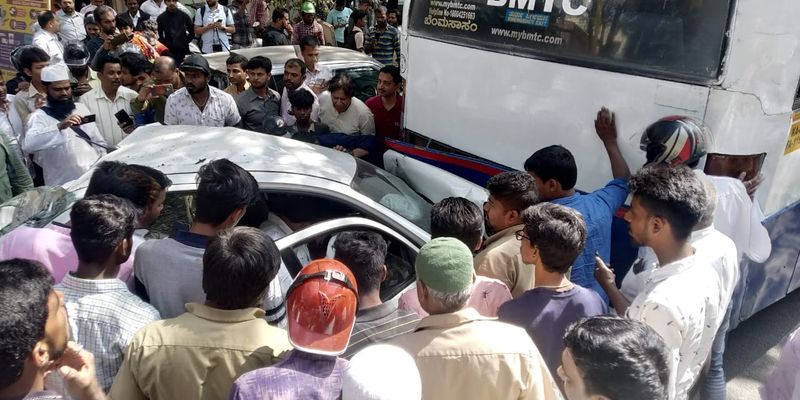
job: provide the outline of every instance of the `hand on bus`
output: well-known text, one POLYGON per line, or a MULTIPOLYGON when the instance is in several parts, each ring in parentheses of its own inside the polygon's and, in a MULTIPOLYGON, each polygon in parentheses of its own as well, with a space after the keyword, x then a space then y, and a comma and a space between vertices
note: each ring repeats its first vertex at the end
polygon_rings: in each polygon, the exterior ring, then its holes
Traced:
POLYGON ((743 183, 747 192, 751 199, 752 199, 754 195, 763 181, 764 177, 763 173, 759 173, 757 176, 752 179, 745 181, 746 172, 742 172, 739 176, 739 178, 743 183))
POLYGON ((598 111, 596 119, 594 122, 596 132, 599 137, 604 143, 612 141, 616 141, 618 136, 616 124, 615 114, 605 107, 602 107, 600 111, 598 111))

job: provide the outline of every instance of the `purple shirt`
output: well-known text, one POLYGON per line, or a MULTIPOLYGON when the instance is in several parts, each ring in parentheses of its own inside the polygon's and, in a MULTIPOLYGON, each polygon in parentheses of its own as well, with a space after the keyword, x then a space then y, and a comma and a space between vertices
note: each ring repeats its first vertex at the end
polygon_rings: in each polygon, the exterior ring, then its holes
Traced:
POLYGON ((344 370, 348 364, 348 360, 338 357, 316 355, 293 349, 289 354, 286 359, 269 367, 252 371, 242 375, 234 382, 229 396, 229 400, 254 400, 267 399, 278 400, 282 399, 327 400, 335 400, 340 398, 342 387, 342 378, 344 370))
POLYGON ((575 285, 572 289, 561 292, 544 288, 535 288, 527 291, 521 296, 502 305, 498 312, 498 318, 502 321, 511 323, 525 329, 536 345, 553 376, 558 376, 556 370, 561 363, 561 354, 564 348, 563 336, 569 325, 585 317, 603 314, 607 312, 605 304, 598 294, 590 289, 575 285))

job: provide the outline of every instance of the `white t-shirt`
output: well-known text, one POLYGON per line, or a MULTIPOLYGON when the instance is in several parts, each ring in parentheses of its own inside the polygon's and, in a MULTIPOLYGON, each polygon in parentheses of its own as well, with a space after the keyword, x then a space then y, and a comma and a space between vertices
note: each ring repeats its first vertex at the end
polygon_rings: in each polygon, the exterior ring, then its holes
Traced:
MULTIPOLYGON (((210 25, 219 20, 223 21, 225 26, 233 26, 234 22, 232 14, 228 8, 218 4, 214 9, 210 9, 207 5, 203 7, 205 10, 204 14, 202 8, 195 13, 194 21, 194 25, 202 27, 210 25)), ((213 53, 213 45, 221 45, 223 51, 230 51, 230 46, 227 33, 222 29, 215 29, 207 31, 202 34, 201 38, 203 46, 201 50, 204 53, 213 53)))

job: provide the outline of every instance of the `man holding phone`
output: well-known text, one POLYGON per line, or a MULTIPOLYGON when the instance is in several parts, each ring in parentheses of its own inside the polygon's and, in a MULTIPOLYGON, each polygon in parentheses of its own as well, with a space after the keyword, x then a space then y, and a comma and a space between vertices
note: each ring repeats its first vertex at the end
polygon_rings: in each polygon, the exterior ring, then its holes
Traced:
POLYGON ((138 96, 136 92, 121 85, 121 64, 119 58, 108 55, 98 61, 98 77, 101 83, 99 88, 93 89, 81 97, 80 102, 86 106, 97 118, 97 125, 106 142, 112 145, 117 145, 125 136, 133 131, 135 125, 126 122, 133 122, 128 119, 123 120, 126 124, 121 123, 116 114, 122 110, 126 115, 131 114, 130 101, 138 96))
POLYGON ((194 22, 194 32, 196 36, 200 36, 202 44, 201 53, 208 53, 226 51, 230 51, 230 43, 227 35, 235 32, 234 19, 229 9, 222 5, 218 4, 218 0, 207 0, 206 5, 200 9, 195 15, 194 22))
POLYGON ((82 104, 73 102, 68 68, 63 63, 43 68, 40 77, 47 93, 47 104, 31 114, 27 122, 27 131, 21 144, 24 152, 32 154, 35 162, 42 167, 45 185, 57 186, 78 178, 106 153, 106 142, 91 119, 91 112, 82 104))

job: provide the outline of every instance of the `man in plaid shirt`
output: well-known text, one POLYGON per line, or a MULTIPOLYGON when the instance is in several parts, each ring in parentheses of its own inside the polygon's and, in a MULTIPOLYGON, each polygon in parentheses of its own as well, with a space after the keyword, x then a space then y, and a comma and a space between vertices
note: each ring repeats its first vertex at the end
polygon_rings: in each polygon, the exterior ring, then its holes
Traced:
POLYGON ((320 45, 325 45, 325 41, 322 26, 315 20, 316 12, 315 5, 311 2, 304 2, 301 9, 302 20, 296 24, 295 24, 292 35, 292 44, 299 45, 302 38, 308 36, 312 36, 316 38, 320 45))
POLYGON ((251 0, 233 0, 231 4, 228 7, 233 15, 235 30, 231 37, 231 49, 247 48, 252 46, 255 41, 254 29, 250 20, 248 8, 248 4, 251 0))

